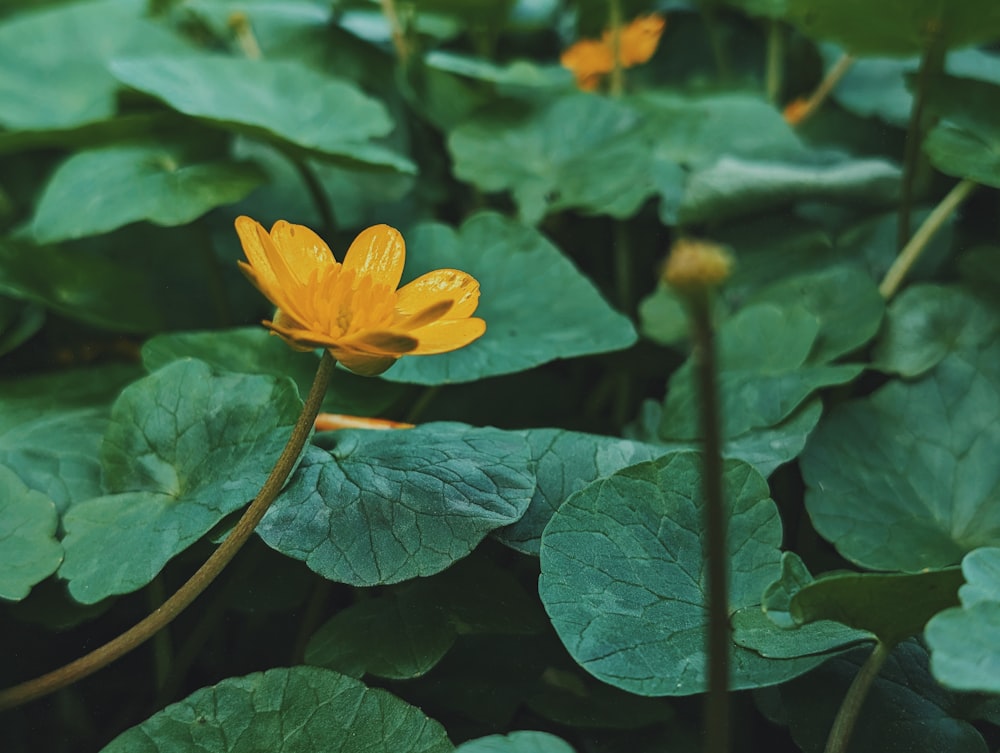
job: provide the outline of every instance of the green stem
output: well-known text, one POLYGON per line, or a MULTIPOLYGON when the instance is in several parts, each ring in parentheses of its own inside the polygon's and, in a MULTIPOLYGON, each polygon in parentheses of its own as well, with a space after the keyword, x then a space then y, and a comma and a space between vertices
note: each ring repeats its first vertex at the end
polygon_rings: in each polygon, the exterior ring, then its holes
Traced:
POLYGON ((337 225, 334 213, 328 197, 314 170, 301 158, 289 156, 289 159, 302 179, 320 216, 322 226, 320 236, 329 237, 336 229, 337 225))
POLYGON ((58 669, 34 679, 0 691, 0 710, 12 708, 65 687, 91 674, 146 642, 166 626, 201 594, 223 570, 249 538, 284 485, 311 433, 335 365, 335 359, 327 351, 322 358, 304 407, 281 454, 259 492, 227 537, 198 570, 168 599, 155 611, 124 633, 86 655, 58 669))
POLYGON ((621 34, 624 23, 620 0, 609 0, 609 25, 611 32, 613 67, 610 75, 609 92, 613 97, 620 97, 624 92, 624 71, 621 59, 621 34))
POLYGON ((830 732, 825 749, 825 753, 846 753, 852 732, 870 687, 889 655, 891 648, 880 641, 875 644, 873 651, 856 675, 843 700, 830 732))
POLYGON ((719 79, 724 82, 730 78, 730 67, 728 57, 719 30, 715 4, 716 0, 700 0, 699 7, 708 38, 719 79))
POLYGON ((332 590, 333 583, 325 578, 318 577, 299 623, 298 631, 291 657, 292 664, 300 664, 304 663, 306 648, 309 640, 317 628, 323 616, 325 607, 332 590))
POLYGON ((766 82, 766 94, 769 102, 776 105, 780 100, 783 84, 785 41, 784 29, 780 21, 776 19, 771 19, 768 26, 767 47, 766 82))
POLYGON ((944 223, 969 195, 974 191, 978 184, 968 179, 964 179, 956 185, 932 211, 918 230, 902 249, 887 272, 879 287, 879 292, 887 300, 893 297, 906 275, 944 223))
POLYGON ((397 54, 400 64, 405 65, 408 61, 410 51, 404 30, 399 18, 399 14, 396 7, 395 0, 381 0, 381 7, 390 29, 393 44, 397 54))
MULTIPOLYGON (((169 631, 166 627, 154 636, 152 641, 153 657, 153 673, 155 688, 158 690, 164 687, 172 664, 173 652, 169 631)), ((148 608, 151 613, 159 609, 167 598, 162 574, 158 574, 149 584, 146 590, 148 608)))
POLYGON ((689 295, 689 308, 693 339, 693 352, 698 390, 700 427, 702 436, 703 481, 706 551, 708 618, 707 652, 708 658, 708 692, 705 715, 706 735, 705 753, 724 753, 729 750, 729 665, 731 641, 728 608, 728 574, 727 517, 723 492, 722 429, 718 394, 716 354, 711 314, 711 292, 704 290, 689 295))
POLYGON ((440 391, 441 387, 439 386, 424 388, 421 394, 414 403, 404 419, 405 422, 414 424, 418 423, 419 418, 440 391))
POLYGON ((900 192, 900 203, 898 219, 897 240, 898 247, 902 248, 910 238, 910 227, 914 187, 920 162, 921 148, 928 125, 925 113, 926 94, 931 78, 943 71, 946 49, 939 35, 932 37, 924 51, 918 73, 911 112, 905 139, 903 173, 900 192))

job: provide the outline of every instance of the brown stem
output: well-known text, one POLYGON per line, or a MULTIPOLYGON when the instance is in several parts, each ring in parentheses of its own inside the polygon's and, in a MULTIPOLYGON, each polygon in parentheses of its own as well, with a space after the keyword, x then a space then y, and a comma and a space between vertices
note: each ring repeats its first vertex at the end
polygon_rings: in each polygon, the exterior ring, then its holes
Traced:
POLYGON ((301 414, 282 453, 258 494, 223 542, 197 571, 168 599, 155 611, 124 633, 86 655, 58 669, 34 679, 0 691, 0 710, 12 708, 65 687, 93 673, 144 643, 166 626, 201 594, 223 570, 249 538, 284 485, 309 437, 335 365, 333 357, 327 352, 323 356, 301 414))

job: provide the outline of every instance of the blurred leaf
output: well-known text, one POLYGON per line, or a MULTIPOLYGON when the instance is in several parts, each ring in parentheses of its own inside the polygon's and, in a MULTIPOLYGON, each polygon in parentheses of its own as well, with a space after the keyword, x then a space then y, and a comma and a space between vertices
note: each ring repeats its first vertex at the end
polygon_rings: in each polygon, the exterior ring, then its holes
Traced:
POLYGON ((0 599, 19 601, 28 595, 31 587, 54 572, 62 561, 62 548, 55 537, 58 521, 55 503, 44 495, 25 486, 14 472, 0 464, 0 564, 0 599))
POLYGON ((265 134, 298 147, 347 161, 391 168, 407 172, 415 170, 409 160, 369 140, 389 134, 394 125, 383 105, 348 82, 324 75, 295 61, 272 61, 231 58, 200 54, 165 57, 121 58, 112 61, 109 68, 121 82, 160 99, 181 113, 211 121, 223 127, 265 134))
POLYGON ((926 137, 923 147, 933 165, 946 174, 968 179, 1000 189, 1000 108, 995 104, 1000 98, 1000 86, 986 82, 952 77, 943 77, 933 83, 928 94, 928 108, 944 118, 926 137))
MULTIPOLYGON (((554 626, 573 657, 584 669, 607 683, 639 695, 687 695, 705 691, 705 655, 706 605, 702 569, 704 541, 699 455, 692 453, 677 453, 646 463, 641 463, 597 481, 570 497, 557 511, 542 535, 539 592, 554 626)), ((730 611, 758 603, 764 587, 777 575, 782 524, 763 478, 744 462, 725 461, 724 493, 731 506, 729 539, 731 562, 730 611)), ((771 660, 734 644, 730 685, 735 689, 760 687, 785 681, 819 664, 823 658, 771 660)))
POLYGON ((787 14, 788 0, 725 0, 725 4, 729 6, 739 8, 749 15, 769 18, 774 19, 783 19, 787 14))
POLYGON ((143 220, 166 226, 186 224, 216 207, 238 201, 264 182, 265 175, 252 163, 221 160, 205 154, 203 148, 186 142, 159 142, 117 145, 79 152, 63 162, 50 179, 40 199, 32 224, 35 240, 44 243, 101 234, 132 222, 143 220))
POLYGON ((492 213, 479 213, 466 220, 458 231, 441 224, 421 224, 408 233, 408 258, 418 264, 408 268, 406 280, 435 268, 464 269, 481 283, 482 295, 476 315, 487 321, 487 334, 470 345, 455 352, 435 356, 402 359, 384 375, 387 380, 423 384, 440 384, 471 381, 525 370, 553 360, 623 349, 635 343, 636 335, 629 320, 606 304, 596 289, 555 246, 535 230, 492 213))
POLYGON ((27 304, 0 296, 0 356, 12 351, 35 335, 43 325, 45 321, 45 312, 43 308, 34 304, 27 304))
POLYGON ((889 307, 885 326, 873 352, 874 365, 881 370, 899 374, 907 378, 921 376, 939 363, 951 352, 967 352, 992 345, 1000 334, 1000 311, 981 298, 960 287, 924 284, 908 287, 893 299, 889 307))
POLYGON ((948 355, 933 370, 916 382, 891 381, 870 396, 837 406, 814 433, 800 461, 807 488, 805 503, 816 530, 833 544, 844 557, 865 568, 917 572, 926 568, 938 569, 956 564, 967 551, 1000 541, 1000 511, 995 504, 1000 468, 994 461, 1000 441, 1000 347, 948 355))
MULTIPOLYGON (((875 679, 862 707, 851 740, 851 753, 883 753, 893 749, 913 753, 987 753, 988 749, 979 731, 965 718, 963 697, 941 687, 928 672, 926 651, 914 641, 907 641, 896 647, 875 679)), ((821 753, 834 718, 847 689, 871 649, 860 649, 832 659, 817 669, 782 686, 779 691, 793 738, 804 753, 821 753)))
POLYGON ((163 753, 191 750, 207 753, 234 753, 251 750, 272 753, 327 753, 332 750, 362 750, 372 753, 449 753, 454 750, 441 726, 414 707, 382 689, 369 689, 358 681, 325 669, 295 666, 226 679, 160 711, 146 721, 120 735, 103 749, 101 753, 133 753, 138 750, 163 753))
POLYGON ((286 487, 256 530, 268 545, 301 561, 326 579, 362 586, 389 584, 439 572, 470 553, 488 532, 518 520, 527 508, 535 486, 527 443, 517 434, 487 428, 479 429, 458 424, 434 423, 399 431, 344 430, 317 435, 286 487))
POLYGON ((177 361, 126 388, 114 405, 101 456, 104 486, 109 494, 74 505, 64 518, 66 557, 60 571, 75 599, 92 604, 110 595, 131 592, 147 584, 172 557, 194 543, 226 515, 245 506, 254 498, 282 449, 302 405, 291 382, 256 375, 213 374, 208 365, 196 360, 177 361))
POLYGON ((483 112, 451 131, 448 141, 456 176, 486 191, 511 190, 518 207, 520 217, 525 223, 536 224, 548 213, 570 208, 621 218, 632 216, 653 190, 648 171, 649 145, 642 132, 642 120, 636 109, 615 100, 588 94, 572 94, 557 98, 545 108, 522 115, 512 115, 508 109, 483 112))
POLYGON ((966 555, 962 562, 962 569, 966 582, 959 590, 961 606, 944 611, 933 618, 927 625, 925 635, 931 651, 931 669, 938 681, 949 688, 1000 693, 1000 656, 996 650, 1000 635, 1000 549, 987 547, 974 550, 966 555))
POLYGON ((143 0, 98 0, 94 2, 65 3, 56 7, 29 11, 4 20, 0 26, 0 69, 5 73, 0 79, 0 126, 13 130, 65 129, 102 120, 114 114, 116 82, 107 71, 106 63, 113 56, 138 52, 176 54, 191 48, 165 28, 146 19, 147 5, 143 0))
POLYGON ((990 0, 883 0, 875 9, 865 0, 788 0, 788 18, 798 24, 808 36, 835 41, 854 55, 910 55, 922 52, 936 35, 947 48, 967 46, 992 40, 1000 34, 1000 7, 990 0))
POLYGON ((574 749, 566 742, 546 732, 532 731, 518 731, 505 735, 494 735, 467 741, 456 748, 456 753, 574 753, 574 749))

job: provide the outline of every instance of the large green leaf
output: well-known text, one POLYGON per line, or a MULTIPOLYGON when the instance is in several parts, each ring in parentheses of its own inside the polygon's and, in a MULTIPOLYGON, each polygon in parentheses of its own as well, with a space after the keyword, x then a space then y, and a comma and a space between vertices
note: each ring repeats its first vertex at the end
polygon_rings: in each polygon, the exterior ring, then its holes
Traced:
POLYGON ((141 374, 136 367, 114 365, 63 371, 46 375, 0 382, 0 462, 18 475, 24 484, 51 499, 61 514, 74 503, 101 495, 99 451, 108 422, 110 406, 120 388, 141 374))
POLYGON ((69 581, 70 594, 83 603, 93 603, 112 594, 126 593, 146 585, 172 557, 199 539, 224 516, 246 505, 257 493, 283 447, 302 405, 292 382, 261 376, 213 373, 209 366, 197 360, 176 362, 126 388, 115 404, 101 453, 103 480, 107 495, 74 505, 64 518, 66 556, 59 575, 69 581))
POLYGON ((522 518, 514 524, 498 530, 494 535, 502 542, 521 552, 538 555, 543 528, 565 499, 591 482, 634 464, 666 454, 667 449, 653 444, 611 437, 552 429, 532 429, 522 432, 531 450, 537 481, 537 485, 529 507, 522 518))
POLYGON ((886 324, 873 351, 875 366, 881 370, 900 374, 905 377, 918 377, 934 367, 951 352, 968 352, 995 343, 1000 332, 1000 310, 961 287, 925 284, 908 287, 893 300, 888 309, 886 324))
MULTIPOLYGON (((641 695, 684 695, 705 691, 705 639, 707 611, 703 571, 705 551, 699 454, 678 453, 636 465, 591 484, 569 498, 553 516, 542 537, 539 592, 555 628, 574 659, 589 672, 607 683, 641 695)), ((729 548, 731 573, 730 612, 759 603, 763 588, 778 575, 781 523, 764 479, 744 462, 726 461, 723 485, 730 512, 729 548)), ((753 651, 733 645, 731 682, 734 689, 764 686, 788 680, 821 662, 822 658, 768 659, 753 651)))
POLYGON ((257 530, 266 543, 283 553, 305 562, 312 570, 331 580, 365 586, 393 583, 439 572, 470 553, 489 532, 518 520, 528 507, 535 485, 528 446, 520 435, 487 428, 475 428, 459 424, 433 423, 398 431, 344 430, 318 435, 287 486, 267 514, 257 530))
POLYGON ((1000 35, 1000 6, 990 0, 882 0, 875 9, 865 0, 788 0, 788 18, 798 23, 808 35, 837 42, 854 55, 910 55, 922 52, 936 35, 947 48, 967 46, 991 40, 1000 35))
POLYGON ((186 224, 215 207, 239 201, 264 181, 264 174, 252 163, 231 161, 205 154, 204 148, 184 143, 158 142, 109 146, 78 152, 62 163, 50 179, 40 199, 32 223, 35 240, 45 243, 103 233, 132 222, 143 220, 166 226, 186 224))
POLYGON ((388 380, 426 384, 464 382, 525 370, 553 360, 622 349, 634 344, 637 335, 628 319, 609 307, 594 286, 558 249, 536 230, 493 213, 480 213, 467 220, 457 232, 441 224, 421 224, 408 234, 409 277, 436 268, 458 268, 471 274, 480 282, 482 293, 477 314, 487 322, 487 333, 477 341, 453 353, 426 357, 403 358, 385 374, 388 380))
POLYGON ((959 591, 962 607, 950 609, 934 617, 927 625, 925 635, 931 651, 931 669, 938 681, 948 687, 960 690, 977 690, 1000 694, 1000 611, 1000 548, 988 547, 972 551, 962 560, 962 569, 966 582, 959 591))
POLYGON ((468 741, 462 744, 456 749, 456 753, 574 753, 574 749, 566 742, 546 732, 530 731, 517 731, 506 735, 493 735, 468 741))
POLYGON ((892 381, 870 396, 840 405, 819 425, 800 460, 806 485, 806 507, 818 532, 832 542, 844 557, 866 568, 914 572, 956 564, 967 551, 1000 542, 1000 511, 996 503, 1000 480, 1000 467, 994 461, 1000 441, 1000 347, 975 352, 950 354, 922 379, 911 383, 892 381))
POLYGON ((4 20, 0 27, 0 125, 12 130, 64 129, 102 120, 114 114, 116 82, 106 69, 106 63, 113 55, 140 52, 176 52, 190 48, 165 28, 146 19, 147 5, 143 0, 97 0, 93 2, 64 3, 57 7, 35 10, 4 20))
POLYGON ((35 304, 27 304, 0 296, 0 356, 13 351, 37 333, 45 322, 45 312, 43 308, 35 304))
MULTIPOLYGON (((142 349, 143 363, 151 372, 182 358, 197 358, 222 371, 290 377, 296 384, 302 397, 307 395, 318 367, 316 354, 296 351, 261 326, 220 330, 159 334, 145 342, 142 349)), ((377 415, 399 398, 404 388, 382 381, 358 376, 344 369, 337 369, 332 375, 323 404, 324 410, 355 415, 377 415)))
POLYGON ((1000 94, 1000 86, 987 82, 951 77, 943 77, 935 82, 929 97, 929 107, 944 118, 926 137, 923 147, 933 165, 946 174, 971 180, 994 187, 1000 187, 1000 108, 996 104, 1000 94))
POLYGON ((456 176, 488 191, 511 190, 523 221, 534 225, 548 213, 569 208, 621 218, 630 217, 654 190, 647 167, 649 160, 649 143, 643 133, 641 115, 633 108, 620 102, 599 96, 578 93, 558 98, 542 109, 524 114, 488 111, 475 116, 452 131, 447 144, 454 158, 456 176))
POLYGON ((226 680, 196 692, 184 700, 162 710, 143 723, 123 733, 101 750, 105 753, 246 753, 257 750, 272 753, 327 753, 331 751, 364 751, 368 753, 450 753, 454 748, 441 725, 425 716, 421 711, 384 690, 368 688, 358 681, 319 667, 280 668, 226 680))
MULTIPOLYGON (((915 753, 987 753, 988 749, 981 734, 967 719, 965 708, 968 704, 962 696, 942 688, 928 672, 927 652, 915 641, 907 641, 896 647, 875 679, 862 707, 850 743, 851 753, 882 753, 893 750, 915 753)), ((871 649, 859 648, 849 654, 832 659, 806 676, 795 679, 779 689, 785 716, 795 741, 805 753, 822 753, 834 717, 852 680, 871 649)))
POLYGON ((113 60, 109 68, 121 82, 160 99, 182 113, 214 122, 227 127, 241 127, 257 133, 264 133, 295 146, 347 161, 392 167, 406 172, 414 169, 409 160, 369 141, 388 134, 394 126, 384 106, 350 83, 322 74, 295 61, 269 61, 191 54, 166 57, 125 58, 113 60))
POLYGON ((46 496, 25 486, 14 472, 0 464, 0 599, 19 600, 27 596, 32 586, 56 571, 62 559, 62 548, 55 536, 58 520, 55 504, 46 496))

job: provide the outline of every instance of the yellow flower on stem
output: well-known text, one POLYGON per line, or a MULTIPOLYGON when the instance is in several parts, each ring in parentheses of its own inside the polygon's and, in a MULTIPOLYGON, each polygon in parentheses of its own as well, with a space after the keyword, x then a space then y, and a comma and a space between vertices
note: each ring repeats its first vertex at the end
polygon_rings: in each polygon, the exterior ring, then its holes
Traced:
MULTIPOLYGON (((580 90, 589 91, 596 90, 603 78, 614 70, 614 29, 604 30, 601 40, 587 39, 579 40, 563 52, 560 59, 562 66, 573 72, 580 90)), ((629 68, 648 61, 654 54, 667 22, 661 15, 651 14, 635 19, 618 30, 618 58, 621 68, 629 68)))
POLYGON ((238 263, 249 279, 278 309, 273 320, 263 324, 300 351, 323 348, 350 370, 367 377, 382 373, 402 356, 446 353, 471 343, 486 331, 485 321, 472 316, 478 305, 479 283, 468 274, 451 268, 431 271, 397 290, 404 266, 405 244, 399 231, 386 225, 376 225, 359 233, 340 264, 324 241, 307 227, 278 220, 269 233, 255 220, 241 215, 234 223, 248 261, 238 263))

